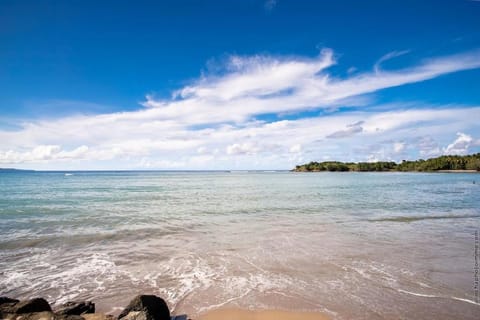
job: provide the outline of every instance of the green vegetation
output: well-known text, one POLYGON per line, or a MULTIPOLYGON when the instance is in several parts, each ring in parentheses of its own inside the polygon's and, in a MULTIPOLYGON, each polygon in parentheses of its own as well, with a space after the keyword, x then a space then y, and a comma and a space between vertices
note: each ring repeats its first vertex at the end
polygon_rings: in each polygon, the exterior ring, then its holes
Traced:
POLYGON ((318 162, 311 162, 307 164, 297 165, 293 171, 302 172, 333 171, 417 171, 428 172, 444 170, 471 170, 480 171, 480 153, 463 156, 454 155, 450 156, 442 156, 425 160, 422 159, 414 161, 405 161, 405 160, 398 164, 394 162, 373 162, 345 163, 336 161, 318 162))

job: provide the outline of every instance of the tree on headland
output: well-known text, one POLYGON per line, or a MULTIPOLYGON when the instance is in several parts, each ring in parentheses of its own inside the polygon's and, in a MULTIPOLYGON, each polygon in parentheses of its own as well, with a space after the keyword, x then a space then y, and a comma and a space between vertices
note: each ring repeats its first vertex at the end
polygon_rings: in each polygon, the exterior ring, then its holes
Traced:
POLYGON ((378 171, 413 171, 428 172, 446 170, 471 170, 480 171, 480 153, 462 156, 456 155, 447 155, 425 160, 421 159, 414 161, 410 161, 404 160, 398 164, 394 162, 371 162, 345 163, 337 161, 317 162, 313 161, 309 163, 301 165, 297 165, 293 171, 301 172, 338 171, 361 171, 365 172, 378 171))

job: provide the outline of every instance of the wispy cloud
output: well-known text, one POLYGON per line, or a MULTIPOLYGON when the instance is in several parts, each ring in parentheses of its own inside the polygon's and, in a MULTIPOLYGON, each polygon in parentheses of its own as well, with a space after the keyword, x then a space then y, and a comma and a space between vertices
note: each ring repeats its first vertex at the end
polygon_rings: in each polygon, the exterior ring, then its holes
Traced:
POLYGON ((327 135, 327 138, 333 138, 333 139, 350 137, 351 136, 357 133, 359 133, 363 131, 362 125, 365 121, 359 121, 358 122, 351 124, 347 125, 347 129, 337 131, 329 135, 327 135))
POLYGON ((267 12, 271 12, 276 6, 277 5, 277 1, 275 0, 267 0, 266 2, 265 0, 264 7, 267 12))
POLYGON ((230 122, 242 122, 253 116, 268 113, 297 112, 319 108, 330 108, 335 105, 348 103, 348 99, 387 88, 428 80, 444 74, 480 67, 479 52, 475 52, 427 60, 417 66, 398 70, 358 74, 345 79, 333 78, 326 70, 336 63, 333 52, 325 48, 318 57, 312 59, 296 57, 281 58, 265 56, 244 57, 232 56, 226 67, 230 72, 222 76, 204 76, 196 82, 177 91, 174 100, 161 100, 148 96, 144 105, 154 109, 148 112, 161 119, 172 119, 187 124, 230 122))
POLYGON ((381 69, 380 68, 382 63, 389 60, 393 59, 393 58, 401 56, 406 54, 410 52, 410 50, 405 50, 401 51, 394 51, 390 52, 383 56, 375 63, 374 68, 375 73, 380 73, 381 69))
POLYGON ((20 130, 0 131, 0 164, 21 164, 52 168, 75 166, 83 169, 87 163, 96 169, 102 163, 114 168, 240 168, 288 168, 301 161, 316 160, 325 155, 342 160, 362 160, 381 157, 395 159, 411 151, 413 156, 440 150, 465 152, 474 147, 473 143, 467 144, 465 139, 451 143, 457 132, 463 132, 474 140, 480 133, 476 119, 480 119, 480 106, 424 106, 420 109, 412 108, 409 104, 380 108, 375 111, 330 112, 294 120, 262 121, 263 114, 299 114, 307 110, 330 110, 338 106, 359 105, 365 95, 387 88, 428 80, 446 74, 480 67, 478 51, 425 60, 409 68, 379 72, 355 73, 345 78, 334 77, 327 70, 338 62, 332 49, 324 49, 317 57, 231 56, 220 72, 205 75, 173 93, 171 98, 162 100, 148 95, 142 109, 136 111, 62 117, 57 119, 29 121, 17 124, 20 130), (421 137, 434 137, 429 150, 426 141, 420 142, 421 137), (367 150, 369 145, 379 145, 375 154, 367 150))

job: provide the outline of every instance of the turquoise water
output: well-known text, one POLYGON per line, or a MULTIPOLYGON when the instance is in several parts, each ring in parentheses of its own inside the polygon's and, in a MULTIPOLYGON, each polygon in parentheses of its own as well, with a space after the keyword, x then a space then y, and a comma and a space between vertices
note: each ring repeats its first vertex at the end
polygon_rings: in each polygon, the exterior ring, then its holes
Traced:
POLYGON ((73 299, 93 299, 100 311, 117 312, 138 292, 162 295, 175 312, 186 312, 193 316, 223 306, 323 311, 335 319, 478 319, 480 309, 474 289, 474 235, 480 228, 480 175, 474 174, 231 172, 19 172, 0 173, 0 295, 20 297, 44 296, 54 305, 73 299))

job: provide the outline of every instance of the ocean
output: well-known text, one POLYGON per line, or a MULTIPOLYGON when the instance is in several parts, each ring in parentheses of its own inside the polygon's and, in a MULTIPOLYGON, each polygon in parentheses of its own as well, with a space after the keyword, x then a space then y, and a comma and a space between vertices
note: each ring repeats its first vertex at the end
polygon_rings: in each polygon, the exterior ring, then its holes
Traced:
POLYGON ((333 319, 478 319, 480 314, 478 299, 478 257, 475 253, 480 229, 480 174, 420 173, 352 173, 234 172, 22 172, 0 173, 0 295, 18 298, 44 297, 54 306, 73 299, 92 299, 99 311, 117 313, 138 293, 151 293, 163 297, 175 313, 187 313, 193 317, 210 310, 223 307, 324 312, 333 319))

